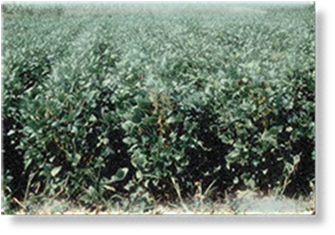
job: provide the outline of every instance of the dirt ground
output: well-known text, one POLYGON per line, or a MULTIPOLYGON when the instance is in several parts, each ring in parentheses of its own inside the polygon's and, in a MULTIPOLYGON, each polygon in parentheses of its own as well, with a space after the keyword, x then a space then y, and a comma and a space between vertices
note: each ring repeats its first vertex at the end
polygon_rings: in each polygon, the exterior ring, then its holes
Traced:
POLYGON ((156 215, 236 215, 311 215, 315 214, 315 200, 314 196, 294 199, 281 196, 261 196, 253 192, 245 191, 240 191, 230 200, 222 202, 216 202, 205 200, 193 200, 189 202, 183 201, 184 202, 171 203, 167 205, 157 204, 149 209, 134 205, 133 207, 126 209, 119 206, 101 207, 96 207, 93 209, 81 208, 70 203, 62 201, 54 200, 35 207, 30 207, 29 211, 20 210, 15 213, 18 215, 28 214, 47 215, 139 215, 143 214, 156 215))

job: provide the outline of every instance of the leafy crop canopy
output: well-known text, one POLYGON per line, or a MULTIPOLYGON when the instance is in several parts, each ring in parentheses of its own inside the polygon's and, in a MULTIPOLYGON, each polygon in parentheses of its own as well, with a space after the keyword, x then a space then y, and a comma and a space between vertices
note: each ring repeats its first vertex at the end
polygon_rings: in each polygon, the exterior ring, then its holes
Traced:
POLYGON ((307 4, 285 5, 248 4, 244 5, 218 4, 117 4, 33 5, 3 4, 3 53, 3 141, 4 161, 3 180, 8 186, 5 194, 22 200, 41 195, 52 197, 57 196, 87 204, 112 198, 123 198, 147 204, 157 201, 172 200, 194 194, 200 182, 205 187, 213 186, 216 191, 213 197, 242 188, 289 195, 309 193, 314 179, 315 141, 314 129, 315 117, 315 15, 313 6, 307 4))

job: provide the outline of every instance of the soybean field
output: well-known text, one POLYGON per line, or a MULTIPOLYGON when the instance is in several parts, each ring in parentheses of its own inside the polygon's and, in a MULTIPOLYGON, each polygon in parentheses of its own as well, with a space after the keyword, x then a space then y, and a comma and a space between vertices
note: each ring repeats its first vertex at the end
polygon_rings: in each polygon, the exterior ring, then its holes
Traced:
POLYGON ((239 214, 250 213, 314 213, 315 179, 315 10, 312 2, 294 4, 256 3, 73 3, 8 3, 2 4, 2 182, 2 214, 66 213, 75 209, 80 212, 111 213, 147 213, 152 214, 177 213, 239 214))

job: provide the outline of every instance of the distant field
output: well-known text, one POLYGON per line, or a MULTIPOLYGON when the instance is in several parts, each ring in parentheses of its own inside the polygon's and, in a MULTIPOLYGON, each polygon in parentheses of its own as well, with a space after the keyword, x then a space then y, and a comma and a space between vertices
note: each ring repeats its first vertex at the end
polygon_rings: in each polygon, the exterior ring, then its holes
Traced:
MULTIPOLYGON (((310 3, 290 4, 221 4, 217 3, 139 4, 70 4, 2 4, 2 11, 2 167, 2 212, 6 214, 18 213, 33 213, 40 204, 47 204, 51 201, 69 203, 73 207, 90 209, 118 205, 124 213, 132 213, 133 206, 143 213, 147 211, 151 213, 162 205, 176 205, 184 213, 220 205, 224 207, 219 213, 243 213, 248 210, 245 201, 232 199, 238 190, 256 192, 264 198, 281 198, 281 202, 300 204, 300 211, 314 212, 315 162, 315 16, 314 5, 310 3), (185 206, 190 199, 193 210, 185 206)), ((276 207, 271 212, 284 212, 276 207)))

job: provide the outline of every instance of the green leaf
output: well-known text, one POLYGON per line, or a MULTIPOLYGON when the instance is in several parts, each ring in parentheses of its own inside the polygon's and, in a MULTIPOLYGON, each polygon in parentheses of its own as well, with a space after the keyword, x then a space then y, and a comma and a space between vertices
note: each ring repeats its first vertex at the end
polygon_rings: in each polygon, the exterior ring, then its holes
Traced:
POLYGON ((269 133, 272 135, 277 135, 282 132, 283 126, 274 126, 269 129, 269 133))
POLYGON ((170 123, 174 123, 178 120, 173 116, 171 116, 165 121, 170 124, 170 123))
POLYGON ((54 177, 59 173, 62 168, 62 166, 60 166, 53 168, 51 171, 51 176, 54 177))
POLYGON ((134 112, 132 119, 133 122, 138 124, 139 123, 140 123, 142 118, 142 114, 139 108, 135 108, 133 112, 134 112))
POLYGON ((240 156, 240 151, 239 149, 235 149, 229 153, 226 157, 226 160, 230 162, 234 162, 238 160, 240 156))
POLYGON ((78 128, 75 126, 73 126, 71 132, 75 134, 79 133, 78 132, 78 128))
POLYGON ((137 179, 142 180, 143 179, 143 175, 141 171, 136 171, 136 177, 137 179))
POLYGON ((78 166, 76 165, 80 162, 81 156, 81 155, 77 153, 75 153, 74 156, 73 162, 73 166, 78 166))
POLYGON ((92 197, 96 195, 97 193, 96 189, 92 186, 89 186, 89 188, 85 190, 88 196, 92 197))
POLYGON ((123 122, 121 125, 123 129, 127 132, 130 132, 134 126, 135 125, 132 121, 126 120, 128 121, 123 122))
POLYGON ((97 117, 96 119, 95 115, 92 114, 89 119, 90 122, 96 122, 97 121, 97 117))
POLYGON ((104 185, 103 187, 107 190, 115 192, 113 191, 115 191, 117 190, 113 187, 108 185, 104 185))
POLYGON ((10 130, 7 134, 7 136, 9 136, 13 134, 15 134, 15 130, 10 130))
POLYGON ((288 127, 287 126, 285 130, 286 132, 290 132, 294 129, 290 126, 289 126, 288 127))
POLYGON ((115 182, 122 181, 126 176, 128 172, 129 169, 125 167, 126 168, 122 168, 118 170, 114 176, 113 175, 110 182, 112 182, 110 183, 115 182))

